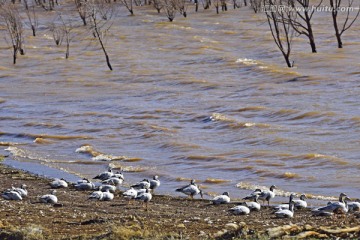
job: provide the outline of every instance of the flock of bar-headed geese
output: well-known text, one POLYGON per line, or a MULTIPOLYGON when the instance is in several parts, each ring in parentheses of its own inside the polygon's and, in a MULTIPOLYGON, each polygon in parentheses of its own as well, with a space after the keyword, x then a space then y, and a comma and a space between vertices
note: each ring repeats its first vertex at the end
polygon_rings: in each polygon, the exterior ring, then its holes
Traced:
MULTIPOLYGON (((76 190, 83 191, 92 191, 88 198, 89 200, 102 201, 110 201, 114 199, 114 194, 117 190, 121 190, 120 187, 125 179, 123 173, 119 172, 114 173, 110 167, 107 171, 101 173, 93 178, 101 182, 93 182, 85 178, 71 184, 76 190)), ((276 196, 276 186, 273 185, 267 190, 256 189, 244 198, 245 201, 236 206, 229 209, 229 212, 236 215, 247 215, 254 211, 258 211, 262 208, 259 199, 264 204, 270 205, 270 201, 276 196)), ((159 187, 161 183, 158 176, 154 176, 152 180, 146 179, 130 186, 130 188, 122 192, 122 196, 129 201, 134 200, 142 201, 147 209, 155 189, 159 187)), ((348 212, 360 211, 360 202, 356 201, 351 201, 347 194, 341 193, 337 202, 329 202, 324 206, 311 209, 312 214, 319 216, 329 216, 335 214, 344 214, 348 212)), ((292 193, 289 197, 289 202, 283 204, 277 205, 273 207, 275 216, 279 218, 292 218, 294 215, 294 210, 307 208, 306 195, 302 194, 299 199, 295 199, 297 194, 292 193)), ((39 197, 40 203, 58 204, 58 200, 56 193, 56 189, 61 188, 66 188, 70 185, 63 179, 55 179, 49 183, 52 189, 50 193, 39 197)), ((18 187, 13 186, 2 193, 2 197, 7 200, 21 200, 29 195, 25 184, 18 187)), ((203 199, 203 192, 195 182, 195 180, 191 180, 190 184, 174 190, 187 195, 191 198, 199 194, 203 199)), ((231 202, 228 191, 224 193, 212 199, 211 203, 215 205, 222 204, 227 204, 231 202)))

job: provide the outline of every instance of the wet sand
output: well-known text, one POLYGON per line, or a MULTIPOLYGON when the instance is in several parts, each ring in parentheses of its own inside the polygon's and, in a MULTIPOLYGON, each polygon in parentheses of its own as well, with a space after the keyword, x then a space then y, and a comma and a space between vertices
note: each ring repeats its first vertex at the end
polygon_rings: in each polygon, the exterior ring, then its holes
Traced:
POLYGON ((95 202, 87 200, 90 192, 82 191, 77 191, 73 188, 59 189, 57 193, 59 204, 53 205, 39 203, 38 197, 50 191, 49 179, 34 175, 0 164, 0 179, 2 191, 13 186, 27 185, 29 196, 22 201, 11 201, 0 199, 0 239, 131 239, 168 239, 172 238, 179 239, 254 239, 283 238, 294 237, 298 239, 305 237, 318 238, 360 238, 360 221, 356 213, 352 213, 330 217, 316 217, 311 215, 310 209, 296 211, 293 219, 275 219, 272 209, 267 207, 262 207, 261 211, 251 213, 247 216, 236 216, 229 214, 228 209, 236 205, 236 203, 217 206, 211 205, 208 200, 191 200, 186 198, 155 195, 149 206, 149 211, 145 210, 140 202, 129 203, 117 193, 114 200, 110 202, 95 202))

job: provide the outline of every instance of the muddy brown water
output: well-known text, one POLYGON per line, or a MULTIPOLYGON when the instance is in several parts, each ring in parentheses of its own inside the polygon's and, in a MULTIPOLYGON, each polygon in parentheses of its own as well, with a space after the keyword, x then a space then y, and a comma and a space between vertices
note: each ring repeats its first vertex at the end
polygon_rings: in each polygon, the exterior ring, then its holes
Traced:
MULTIPOLYGON (((273 42, 263 15, 254 13, 246 7, 217 15, 214 9, 195 13, 193 6, 189 6, 187 19, 177 15, 174 22, 168 22, 164 13, 159 15, 151 7, 136 7, 134 16, 129 16, 125 8, 120 8, 106 42, 114 71, 107 70, 103 54, 97 45, 89 42, 91 35, 81 27, 75 30, 75 36, 71 44, 70 59, 64 60, 64 46, 56 47, 47 26, 55 16, 55 11, 41 18, 37 37, 29 37, 30 31, 26 26, 26 56, 20 56, 16 65, 12 65, 10 49, 6 49, 6 41, 2 37, 0 44, 0 138, 2 153, 10 152, 11 161, 23 162, 43 165, 83 177, 92 177, 104 170, 109 162, 92 160, 92 155, 74 152, 86 143, 95 150, 106 155, 125 157, 112 162, 118 167, 123 167, 128 185, 156 173, 163 182, 158 192, 175 195, 174 189, 185 184, 190 178, 195 178, 210 195, 228 190, 236 197, 241 197, 257 186, 266 187, 275 184, 283 196, 293 192, 312 194, 315 198, 337 197, 340 192, 345 192, 351 197, 359 198, 360 120, 360 67, 359 42, 360 20, 344 34, 344 49, 337 49, 329 13, 319 12, 314 20, 318 54, 312 54, 305 38, 295 38, 293 50, 294 69, 288 69, 273 42)), ((82 24, 76 13, 72 12, 73 25, 82 24)))

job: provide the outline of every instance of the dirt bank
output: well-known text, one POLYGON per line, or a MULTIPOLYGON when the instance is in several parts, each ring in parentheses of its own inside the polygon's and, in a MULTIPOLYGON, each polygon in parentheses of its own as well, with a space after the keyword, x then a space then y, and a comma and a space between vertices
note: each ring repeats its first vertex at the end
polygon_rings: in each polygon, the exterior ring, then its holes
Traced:
POLYGON ((310 210, 296 211, 293 219, 276 219, 270 208, 263 207, 260 212, 254 212, 247 216, 235 216, 228 213, 228 209, 236 204, 216 206, 211 205, 208 200, 192 200, 184 198, 165 196, 154 196, 147 212, 140 203, 130 204, 118 194, 112 202, 95 202, 87 200, 89 192, 79 192, 72 188, 58 190, 59 206, 46 205, 38 202, 38 196, 48 193, 50 189, 49 180, 20 171, 0 164, 0 179, 2 191, 13 186, 19 186, 24 183, 28 186, 29 196, 22 201, 8 201, 1 198, 0 203, 0 239, 121 239, 137 238, 154 239, 184 238, 193 239, 230 239, 235 237, 240 239, 275 238, 295 236, 297 238, 307 237, 318 238, 359 238, 360 222, 356 214, 351 213, 345 216, 325 217, 318 217, 312 216, 310 210))

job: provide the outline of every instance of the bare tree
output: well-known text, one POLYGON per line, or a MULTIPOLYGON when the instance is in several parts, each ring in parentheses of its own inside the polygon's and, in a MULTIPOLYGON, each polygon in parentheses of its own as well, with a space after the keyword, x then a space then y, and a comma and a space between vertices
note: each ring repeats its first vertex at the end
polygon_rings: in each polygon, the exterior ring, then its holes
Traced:
POLYGON ((166 14, 170 22, 172 22, 174 19, 176 15, 176 3, 175 1, 177 0, 164 0, 164 6, 166 14))
MULTIPOLYGON (((253 9, 255 13, 257 13, 261 10, 262 4, 262 0, 250 0, 250 4, 252 9, 253 9)), ((245 6, 247 5, 245 1, 245 6)))
POLYGON ((236 0, 232 0, 233 6, 234 9, 242 7, 241 6, 241 2, 239 2, 236 0))
POLYGON ((113 7, 111 12, 107 12, 102 9, 101 9, 103 5, 102 3, 100 4, 93 0, 88 2, 87 1, 86 7, 87 5, 87 11, 89 15, 89 26, 91 31, 93 35, 100 45, 103 52, 105 56, 107 65, 111 71, 112 70, 113 70, 112 66, 110 62, 110 59, 105 46, 105 40, 108 32, 112 25, 111 21, 110 21, 114 14, 116 10, 115 9, 115 4, 113 7), (104 12, 106 12, 107 16, 105 17, 103 16, 104 12))
POLYGON ((214 4, 216 11, 217 14, 219 14, 219 12, 220 0, 214 0, 214 4))
POLYGON ((354 0, 348 0, 346 6, 342 6, 342 0, 330 0, 330 4, 332 11, 332 15, 333 23, 335 31, 335 35, 338 43, 338 48, 342 48, 343 46, 342 40, 341 38, 342 34, 352 26, 358 17, 360 13, 360 5, 356 7, 358 8, 356 9, 358 10, 354 11, 356 8, 352 5, 354 5, 354 0), (339 24, 338 14, 340 8, 346 11, 342 11, 340 12, 345 12, 346 15, 344 20, 342 24, 339 24), (350 12, 353 12, 351 11, 355 12, 351 20, 350 12))
POLYGON ((121 1, 123 4, 127 9, 130 13, 132 15, 134 15, 133 4, 133 0, 121 0, 121 1))
POLYGON ((290 0, 289 2, 289 6, 287 6, 291 8, 291 11, 287 11, 288 13, 288 19, 294 30, 300 35, 304 35, 309 39, 309 43, 311 47, 312 52, 315 53, 317 52, 316 47, 315 39, 313 31, 312 22, 312 18, 316 9, 322 4, 323 0, 320 0, 317 5, 318 6, 310 6, 310 1, 308 0, 290 0), (293 12, 297 12, 294 15, 293 12))
POLYGON ((187 17, 187 4, 186 0, 175 0, 176 5, 176 9, 178 9, 181 15, 184 15, 182 16, 187 17))
POLYGON ((288 12, 290 8, 283 8, 284 4, 286 4, 285 0, 264 0, 265 11, 267 19, 273 39, 277 46, 281 52, 285 60, 288 67, 293 67, 293 63, 291 63, 290 58, 292 42, 294 34, 294 30, 288 20, 288 17, 291 12, 288 12))
POLYGON ((13 49, 13 64, 16 64, 17 56, 18 52, 19 53, 24 56, 23 41, 24 43, 23 34, 23 26, 21 18, 19 13, 14 4, 7 3, 3 5, 2 5, 0 9, 0 16, 6 27, 7 33, 7 37, 8 37, 13 49))
POLYGON ((23 0, 23 3, 25 7, 25 11, 29 22, 28 23, 29 26, 31 27, 33 36, 35 37, 36 35, 36 31, 38 27, 38 19, 35 8, 35 4, 33 2, 29 7, 28 0, 23 0))
POLYGON ((57 46, 61 45, 64 40, 65 40, 66 46, 65 58, 67 59, 69 58, 70 50, 70 44, 73 38, 74 37, 73 32, 74 27, 72 25, 70 20, 66 21, 61 14, 59 14, 57 19, 55 19, 54 23, 51 24, 50 29, 50 30, 53 34, 53 38, 57 46), (57 21, 58 23, 55 22, 57 21))
POLYGON ((50 30, 52 33, 53 39, 55 43, 57 46, 61 45, 62 42, 64 38, 64 32, 62 28, 55 23, 52 23, 50 26, 50 30))
POLYGON ((157 11, 159 14, 161 10, 164 6, 164 5, 162 0, 154 0, 152 2, 153 6, 157 11))
POLYGON ((86 0, 75 0, 75 2, 76 8, 82 21, 83 21, 83 25, 86 26, 87 24, 86 17, 87 19, 86 4, 86 0))
MULTIPOLYGON (((211 5, 211 0, 201 0, 202 2, 203 8, 205 9, 209 9, 211 5)), ((195 0, 197 1, 199 0, 195 0)))

